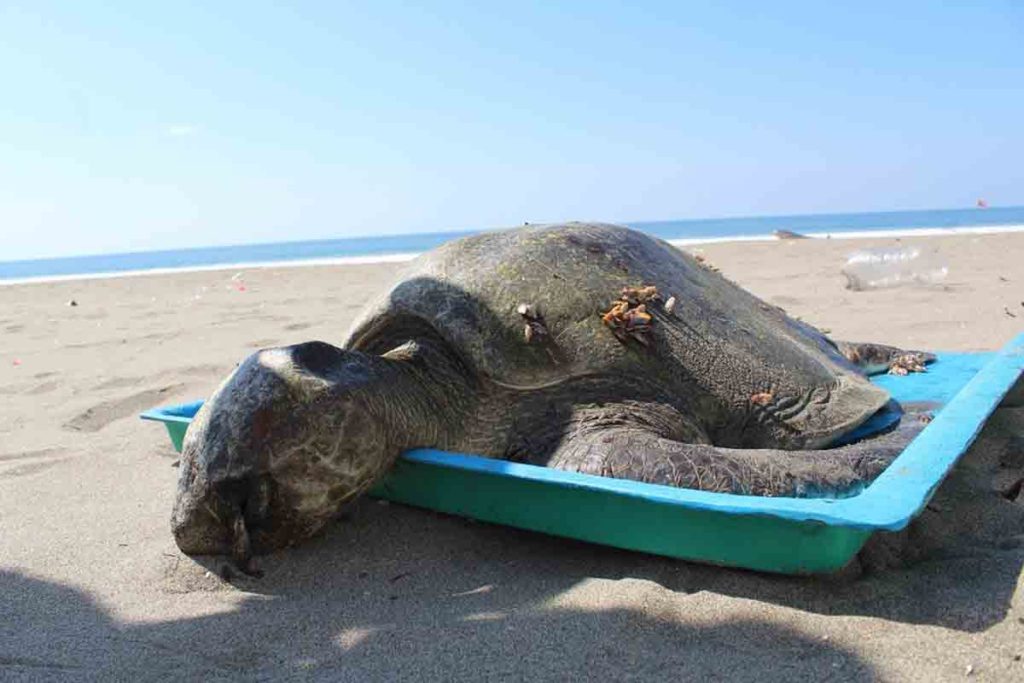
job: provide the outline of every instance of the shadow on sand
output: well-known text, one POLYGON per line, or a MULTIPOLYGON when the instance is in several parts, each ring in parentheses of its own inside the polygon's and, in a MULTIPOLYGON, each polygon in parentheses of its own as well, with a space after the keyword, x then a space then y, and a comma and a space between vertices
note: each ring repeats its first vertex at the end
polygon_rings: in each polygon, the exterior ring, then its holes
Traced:
POLYGON ((199 612, 223 604, 222 613, 150 623, 127 623, 111 615, 81 591, 9 571, 0 573, 0 679, 141 678, 391 680, 578 679, 769 680, 792 679, 873 680, 879 674, 859 655, 809 632, 823 624, 812 615, 857 615, 976 632, 1004 620, 1024 562, 1024 506, 1000 492, 998 483, 1024 474, 1024 407, 998 410, 978 442, 943 485, 927 511, 907 532, 874 541, 863 555, 864 573, 829 579, 784 577, 704 566, 612 549, 366 500, 356 506, 347 519, 307 545, 266 558, 264 579, 232 579, 241 596, 185 556, 167 556, 162 588, 199 612), (752 618, 748 600, 773 603, 812 614, 803 633, 772 618, 752 618))
MULTIPOLYGON (((426 538, 403 550, 395 542, 354 562, 343 557, 352 544, 340 534, 276 563, 260 587, 264 594, 246 596, 237 609, 213 615, 154 623, 122 623, 79 590, 9 572, 0 572, 0 592, 5 598, 0 614, 0 679, 188 679, 463 680, 625 680, 765 680, 766 665, 772 678, 874 680, 873 670, 854 654, 834 644, 766 621, 737 618, 707 625, 678 623, 672 599, 629 608, 612 583, 588 588, 577 584, 593 575, 592 565, 629 566, 629 556, 513 532, 494 535, 487 527, 462 534, 470 540, 442 553, 426 538), (559 597, 574 587, 585 590, 593 609, 559 597), (340 567, 326 575, 314 554, 338 556, 340 567), (507 583, 511 564, 517 580, 507 583)), ((395 538, 411 538, 436 525, 459 526, 409 509, 372 514, 362 533, 384 532, 397 525, 405 527, 395 538)), ((665 592, 652 584, 650 594, 665 592)))

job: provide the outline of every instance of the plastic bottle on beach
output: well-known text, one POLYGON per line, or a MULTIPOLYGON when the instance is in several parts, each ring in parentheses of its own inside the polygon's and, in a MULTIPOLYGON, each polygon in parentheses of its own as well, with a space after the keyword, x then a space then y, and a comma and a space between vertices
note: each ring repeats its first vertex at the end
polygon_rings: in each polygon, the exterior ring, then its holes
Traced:
POLYGON ((919 246, 879 248, 863 249, 850 254, 842 270, 847 279, 846 287, 851 290, 860 291, 895 287, 912 284, 935 284, 945 279, 948 273, 946 265, 937 261, 934 256, 923 253, 919 246))

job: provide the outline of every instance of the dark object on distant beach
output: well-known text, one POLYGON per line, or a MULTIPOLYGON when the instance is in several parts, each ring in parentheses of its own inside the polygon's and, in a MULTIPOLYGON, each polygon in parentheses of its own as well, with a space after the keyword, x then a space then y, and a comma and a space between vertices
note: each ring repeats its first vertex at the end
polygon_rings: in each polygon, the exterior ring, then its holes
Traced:
POLYGON ((691 488, 756 495, 807 495, 819 490, 841 490, 875 477, 924 425, 918 420, 903 420, 896 430, 852 445, 828 448, 890 401, 848 358, 879 362, 905 353, 890 347, 833 342, 813 327, 785 315, 667 243, 640 232, 609 225, 572 223, 487 233, 451 242, 414 260, 395 285, 363 314, 342 349, 319 341, 259 351, 240 365, 199 411, 186 436, 172 527, 179 548, 193 554, 232 553, 244 570, 251 554, 297 543, 317 532, 348 503, 382 478, 403 450, 432 447, 592 474, 691 488), (671 314, 658 292, 672 293, 671 314))
POLYGON ((792 239, 812 239, 808 236, 795 232, 787 230, 777 230, 773 232, 776 238, 785 240, 792 239))

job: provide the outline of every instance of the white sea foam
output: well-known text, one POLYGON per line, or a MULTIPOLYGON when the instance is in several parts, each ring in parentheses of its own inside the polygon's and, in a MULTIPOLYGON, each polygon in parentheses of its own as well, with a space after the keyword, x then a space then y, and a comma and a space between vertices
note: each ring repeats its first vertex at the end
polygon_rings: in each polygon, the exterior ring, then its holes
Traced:
POLYGON ((189 273, 198 272, 271 268, 286 268, 409 262, 416 257, 419 253, 397 253, 338 257, 325 257, 294 260, 245 262, 145 269, 76 274, 40 276, 0 280, 0 286, 116 278, 189 273))
MULTIPOLYGON (((1024 232, 1024 225, 1000 225, 996 226, 981 226, 877 229, 858 231, 820 232, 811 232, 799 233, 807 237, 826 239, 858 239, 908 237, 920 237, 983 234, 996 234, 1024 232)), ((773 234, 729 236, 701 238, 675 238, 666 240, 676 246, 686 246, 725 242, 760 241, 774 241, 780 239, 773 234)))
MULTIPOLYGON (((70 281, 174 274, 211 271, 324 266, 334 266, 407 262, 415 258, 420 253, 396 253, 352 256, 327 257, 282 261, 245 262, 121 271, 42 276, 7 279, 0 279, 0 286, 49 283, 70 281)), ((911 228, 832 232, 802 232, 807 237, 839 240, 881 238, 997 234, 1024 232, 1024 225, 998 225, 990 226, 911 228)), ((675 238, 666 240, 677 247, 729 242, 758 242, 779 240, 772 234, 756 235, 738 235, 696 238, 675 238)))

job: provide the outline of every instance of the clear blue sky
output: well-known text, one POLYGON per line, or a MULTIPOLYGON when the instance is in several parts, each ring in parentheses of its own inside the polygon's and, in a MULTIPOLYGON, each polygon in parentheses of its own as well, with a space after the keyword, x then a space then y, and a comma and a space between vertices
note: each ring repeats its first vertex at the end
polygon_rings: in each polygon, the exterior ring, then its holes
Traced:
POLYGON ((1024 204, 1024 7, 1013 0, 948 7, 936 2, 835 3, 599 2, 430 3, 428 8, 378 2, 306 2, 290 10, 260 2, 0 2, 0 260, 83 253, 499 226, 559 219, 639 220, 742 215, 963 207, 984 196, 993 205, 1024 204))

